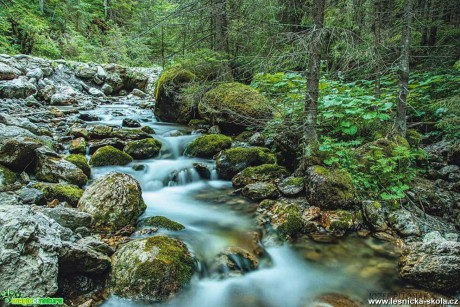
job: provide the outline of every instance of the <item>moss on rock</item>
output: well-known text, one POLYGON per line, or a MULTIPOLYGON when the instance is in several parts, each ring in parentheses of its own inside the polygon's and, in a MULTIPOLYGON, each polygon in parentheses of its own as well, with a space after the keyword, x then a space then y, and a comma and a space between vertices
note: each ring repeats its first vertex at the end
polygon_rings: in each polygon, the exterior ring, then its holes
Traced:
POLYGON ((332 232, 341 234, 349 230, 353 227, 353 222, 354 218, 352 213, 348 211, 344 210, 335 210, 333 211, 326 211, 322 213, 321 222, 322 226, 327 230, 332 232))
POLYGON ((154 227, 163 228, 169 230, 175 231, 179 231, 185 229, 185 227, 181 224, 177 222, 171 220, 163 216, 152 216, 154 217, 149 217, 142 220, 138 223, 138 226, 143 227, 147 226, 154 227))
POLYGON ((125 165, 129 163, 133 160, 131 156, 124 152, 119 150, 112 146, 105 146, 98 149, 91 157, 90 164, 94 166, 98 166, 121 165, 125 165))
POLYGON ((144 126, 140 129, 144 132, 150 134, 154 134, 156 133, 154 129, 152 127, 148 126, 144 126))
POLYGON ((232 183, 235 188, 240 188, 244 186, 258 182, 269 182, 287 175, 287 170, 283 167, 279 166, 275 164, 264 164, 259 166, 249 167, 245 169, 232 178, 232 183))
POLYGON ((218 134, 212 134, 208 135, 204 135, 199 137, 193 141, 187 146, 186 153, 187 155, 192 156, 204 158, 210 158, 221 151, 227 149, 231 147, 232 140, 230 137, 218 134))
POLYGON ((236 174, 248 167, 252 166, 256 166, 264 164, 275 164, 276 160, 275 156, 266 148, 260 147, 234 147, 221 152, 218 156, 216 162, 216 166, 219 177, 223 179, 229 180, 233 178, 236 174))
POLYGON ((176 293, 190 281, 195 269, 193 259, 184 243, 175 239, 164 236, 155 236, 149 238, 132 241, 122 246, 113 256, 113 267, 110 282, 113 293, 126 298, 156 302, 166 300, 176 293))
POLYGON ((162 146, 161 142, 155 139, 151 138, 152 139, 147 139, 135 141, 130 142, 125 146, 124 151, 125 152, 135 159, 147 159, 152 158, 158 155, 160 151, 162 146))
POLYGON ((324 167, 316 165, 308 168, 307 170, 306 187, 307 198, 312 205, 325 209, 349 208, 353 204, 355 191, 350 174, 346 171, 341 169, 328 169, 324 167))
POLYGON ((6 187, 15 183, 19 178, 19 177, 16 173, 1 165, 0 166, 0 191, 2 191, 6 187))
POLYGON ((256 123, 270 119, 272 114, 268 101, 264 96, 250 86, 235 82, 222 84, 206 93, 198 106, 199 115, 210 123, 219 125, 224 131, 231 132, 239 132, 243 130, 247 127, 251 127, 256 123))
POLYGON ((80 137, 73 140, 72 141, 70 145, 70 150, 69 148, 70 153, 75 154, 85 154, 86 152, 86 144, 87 146, 85 139, 82 137, 80 137))
POLYGON ((75 165, 83 171, 87 177, 90 177, 91 171, 91 169, 84 155, 80 154, 72 154, 68 156, 64 159, 75 165))
POLYGON ((79 200, 83 194, 83 190, 78 187, 74 185, 66 184, 61 184, 43 183, 35 183, 32 187, 39 190, 43 192, 47 201, 51 201, 56 199, 62 202, 66 202, 72 206, 77 206, 79 200))

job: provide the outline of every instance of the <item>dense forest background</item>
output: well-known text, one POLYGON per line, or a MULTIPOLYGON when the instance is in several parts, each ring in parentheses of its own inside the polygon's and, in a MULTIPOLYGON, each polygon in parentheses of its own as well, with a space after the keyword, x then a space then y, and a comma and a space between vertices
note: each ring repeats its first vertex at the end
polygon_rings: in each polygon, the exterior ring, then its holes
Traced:
MULTIPOLYGON (((349 0, 343 1, 253 0, 37 0, 0 0, 0 53, 27 54, 55 59, 117 63, 132 66, 181 66, 198 78, 186 87, 185 96, 196 102, 210 89, 220 82, 233 80, 248 84, 269 98, 274 116, 259 124, 249 117, 254 130, 263 130, 267 138, 273 138, 282 162, 292 170, 297 169, 311 153, 313 140, 316 160, 307 162, 342 168, 350 172, 362 198, 401 199, 418 172, 424 171, 423 151, 419 150, 420 141, 426 143, 447 139, 457 139, 460 135, 459 87, 460 75, 460 1, 426 0, 349 0), (365 154, 365 159, 373 161, 371 167, 355 156, 362 147, 382 146, 381 142, 396 130, 410 143, 410 148, 398 140, 391 144, 391 154, 365 154)), ((184 72, 175 70, 173 79, 184 72)))

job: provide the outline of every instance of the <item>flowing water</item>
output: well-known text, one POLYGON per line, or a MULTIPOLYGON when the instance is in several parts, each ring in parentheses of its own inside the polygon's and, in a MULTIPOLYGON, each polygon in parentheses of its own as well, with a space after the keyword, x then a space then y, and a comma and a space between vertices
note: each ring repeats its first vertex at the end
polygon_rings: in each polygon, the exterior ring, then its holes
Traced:
MULTIPOLYGON (((368 293, 388 290, 398 285, 395 257, 389 248, 380 242, 369 239, 350 237, 333 244, 321 244, 307 241, 292 245, 268 244, 263 248, 265 256, 258 269, 240 276, 224 278, 209 273, 209 267, 218 254, 230 247, 240 247, 248 249, 254 246, 254 233, 258 231, 255 216, 256 205, 233 193, 231 182, 219 180, 216 175, 214 161, 183 156, 186 145, 198 136, 187 127, 157 121, 151 111, 138 108, 128 104, 101 106, 89 112, 99 116, 101 120, 92 124, 120 125, 124 117, 133 118, 155 129, 153 137, 164 143, 159 157, 149 160, 135 161, 124 167, 103 167, 93 168, 93 179, 112 171, 124 172, 133 176, 140 182, 147 208, 141 218, 160 215, 183 224, 186 229, 178 232, 159 231, 183 240, 187 245, 199 263, 199 273, 195 274, 190 286, 170 301, 158 305, 175 306, 308 306, 315 296, 325 293, 337 293, 344 294, 364 303, 368 293), (210 180, 202 180, 193 167, 196 162, 205 163, 212 174, 210 180), (141 170, 133 170, 134 165, 144 165, 141 170)), ((118 306, 146 306, 144 304, 112 296, 103 305, 107 307, 118 306)))

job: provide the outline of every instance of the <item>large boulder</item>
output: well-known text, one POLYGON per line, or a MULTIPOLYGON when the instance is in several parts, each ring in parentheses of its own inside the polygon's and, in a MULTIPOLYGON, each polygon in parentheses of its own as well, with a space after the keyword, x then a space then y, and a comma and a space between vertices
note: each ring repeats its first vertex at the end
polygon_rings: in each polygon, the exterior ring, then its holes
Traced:
POLYGON ((65 105, 72 105, 77 103, 77 93, 73 88, 69 87, 66 87, 59 89, 56 93, 51 96, 50 101, 52 105, 60 105, 58 106, 65 105))
POLYGON ((78 211, 78 210, 72 208, 68 208, 61 206, 53 208, 42 208, 39 212, 45 215, 54 220, 59 224, 64 227, 68 228, 74 231, 80 227, 90 227, 92 219, 91 215, 87 213, 78 211))
POLYGON ((249 184, 253 184, 259 182, 271 182, 275 180, 283 177, 288 174, 285 168, 274 164, 264 164, 259 166, 249 167, 240 172, 232 178, 232 183, 235 188, 240 188, 245 186, 249 184))
POLYGON ((330 169, 320 166, 312 166, 307 169, 306 174, 306 190, 307 198, 310 203, 323 209, 329 209, 348 208, 353 204, 354 196, 354 190, 351 177, 345 170, 335 169, 330 169))
POLYGON ((155 97, 156 103, 154 112, 157 117, 164 121, 186 123, 193 117, 192 114, 193 113, 192 106, 188 104, 186 100, 183 99, 183 91, 196 77, 191 71, 178 67, 174 67, 163 71, 157 82, 155 90, 155 97))
POLYGON ((53 183, 65 182, 79 186, 83 186, 87 183, 88 179, 82 170, 72 163, 67 161, 54 152, 43 146, 35 150, 37 158, 37 161, 35 169, 35 174, 38 180, 53 183))
POLYGON ((111 287, 114 293, 120 296, 133 299, 152 301, 163 301, 169 298, 176 293, 187 284, 190 280, 194 271, 194 262, 185 244, 180 241, 164 236, 155 236, 150 238, 135 240, 123 245, 113 256, 113 268, 111 276, 111 287))
POLYGON ((204 135, 199 137, 194 140, 187 146, 186 153, 187 155, 192 156, 204 158, 211 158, 218 153, 223 150, 230 148, 232 143, 232 139, 227 136, 219 134, 210 134, 208 135, 204 135))
POLYGON ((22 72, 17 69, 4 63, 0 62, 0 80, 11 80, 16 78, 20 76, 22 72))
POLYGON ((13 289, 21 292, 24 297, 46 297, 53 296, 58 291, 58 284, 57 280, 59 263, 58 265, 59 250, 62 246, 62 239, 69 239, 71 232, 62 227, 44 215, 35 213, 30 206, 18 206, 0 205, 0 235, 2 239, 0 242, 0 282, 5 289, 13 289))
POLYGON ((5 113, 0 113, 0 123, 4 124, 8 126, 14 126, 23 128, 35 134, 40 134, 41 131, 39 127, 35 124, 31 122, 28 118, 22 117, 18 118, 5 113))
POLYGON ((18 78, 13 80, 7 81, 0 81, 0 98, 16 98, 20 99, 22 98, 26 98, 36 93, 37 89, 34 84, 30 82, 25 78, 18 78))
POLYGON ((278 198, 279 194, 279 193, 275 185, 275 184, 267 182, 257 182, 255 183, 249 184, 245 186, 242 190, 242 195, 254 201, 259 201, 265 199, 271 199, 278 198))
POLYGON ((264 123, 272 117, 272 112, 267 99, 257 91, 249 86, 240 83, 232 82, 222 84, 206 93, 203 98, 198 107, 200 116, 213 124, 219 125, 224 131, 233 132, 241 132, 245 128, 259 125, 264 123))
POLYGON ((125 165, 129 163, 133 160, 131 156, 123 151, 119 150, 112 146, 105 146, 100 148, 94 152, 91 157, 90 164, 93 166, 99 166, 120 165, 125 165))
POLYGON ((4 143, 0 148, 0 163, 14 170, 18 171, 22 171, 35 162, 36 157, 35 150, 43 145, 41 142, 31 137, 18 136, 13 138, 7 139, 4 143))
POLYGON ((112 172, 100 178, 99 178, 86 189, 77 206, 83 211, 91 214, 93 217, 94 228, 99 231, 105 231, 114 232, 128 226, 134 226, 139 215, 145 210, 146 206, 142 198, 140 185, 134 178, 126 174, 112 172))
POLYGON ((448 241, 442 238, 437 240, 425 240, 425 242, 420 242, 410 243, 403 251, 400 260, 400 265, 399 269, 401 277, 422 287, 432 290, 444 292, 458 292, 460 289, 460 242, 454 241, 448 241))
POLYGON ((162 142, 152 138, 148 138, 150 139, 146 139, 128 142, 124 149, 126 153, 135 159, 147 159, 155 157, 159 154, 162 146, 162 142))
POLYGON ((266 148, 258 147, 251 147, 247 148, 239 147, 234 147, 236 148, 231 148, 224 151, 221 151, 216 160, 216 166, 219 177, 222 179, 230 180, 238 173, 248 167, 252 166, 256 166, 264 164, 272 164, 276 163, 276 159, 274 155, 266 148))

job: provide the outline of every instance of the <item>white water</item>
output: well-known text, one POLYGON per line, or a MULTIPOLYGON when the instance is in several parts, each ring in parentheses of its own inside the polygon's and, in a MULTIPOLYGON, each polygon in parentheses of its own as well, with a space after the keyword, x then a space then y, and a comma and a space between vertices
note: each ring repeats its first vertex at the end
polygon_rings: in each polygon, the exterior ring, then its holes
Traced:
MULTIPOLYGON (((230 182, 218 180, 213 161, 201 159, 184 157, 183 153, 187 144, 198 136, 190 134, 189 128, 176 125, 157 122, 151 112, 127 105, 113 106, 99 108, 91 112, 102 118, 93 124, 121 125, 123 117, 134 118, 156 130, 154 137, 163 142, 163 150, 158 158, 133 162, 123 167, 105 167, 93 168, 93 179, 112 171, 118 171, 130 174, 140 182, 147 208, 140 218, 161 215, 185 225, 186 229, 179 232, 165 232, 184 241, 198 260, 202 267, 206 267, 217 254, 232 246, 246 246, 250 233, 255 231, 257 226, 253 215, 255 206, 239 196, 233 196, 230 182), (211 172, 211 181, 201 180, 193 167, 194 162, 206 163, 211 172), (172 137, 168 135, 175 130, 184 131, 187 135, 172 137), (146 167, 140 171, 133 170, 132 165, 142 164, 146 167), (177 171, 176 180, 171 180, 177 171)), ((205 273, 195 275, 189 287, 170 301, 153 305, 177 306, 307 306, 316 295, 329 292, 343 293, 360 298, 365 298, 366 294, 381 288, 379 282, 380 276, 362 276, 358 272, 376 264, 366 264, 368 255, 347 257, 348 249, 340 250, 327 260, 329 266, 307 261, 302 255, 302 249, 286 246, 268 247, 266 251, 271 261, 263 262, 258 270, 246 274, 242 276, 220 280, 214 279, 205 273)), ((103 306, 145 306, 145 304, 112 296, 103 306)), ((318 251, 326 247, 318 245, 318 251)))

